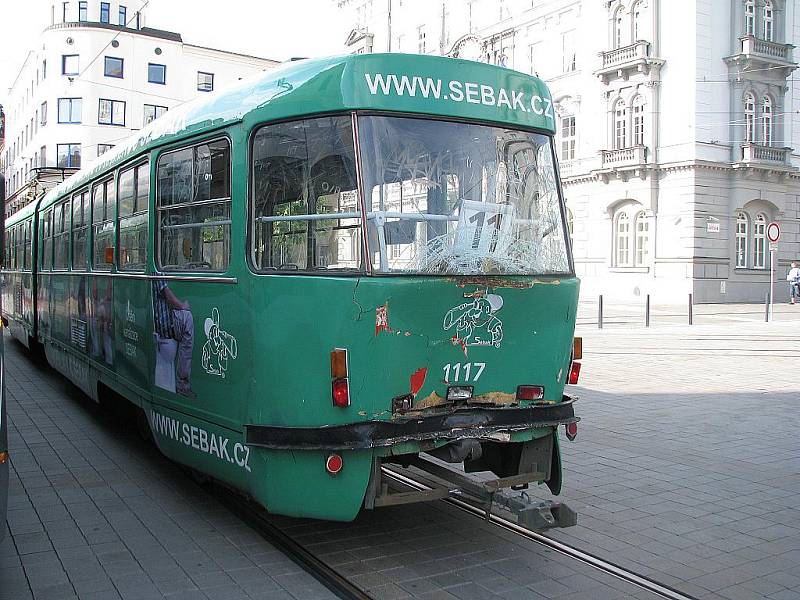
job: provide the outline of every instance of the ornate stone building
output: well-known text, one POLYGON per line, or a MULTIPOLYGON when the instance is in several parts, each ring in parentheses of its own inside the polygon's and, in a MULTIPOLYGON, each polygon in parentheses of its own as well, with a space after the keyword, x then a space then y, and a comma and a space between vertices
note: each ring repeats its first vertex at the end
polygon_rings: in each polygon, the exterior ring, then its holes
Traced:
MULTIPOLYGON (((576 263, 584 297, 600 294, 631 299, 650 293, 655 302, 685 302, 691 292, 696 302, 762 301, 769 286, 770 247, 765 235, 768 222, 777 221, 783 232, 776 250, 776 280, 783 281, 790 260, 800 256, 800 160, 793 141, 800 138, 800 87, 790 76, 796 68, 792 42, 800 36, 795 24, 798 0, 696 0, 677 3, 664 0, 485 0, 430 2, 407 0, 343 0, 338 4, 353 15, 353 34, 341 33, 350 51, 422 52, 472 58, 539 75, 548 82, 557 106, 559 127, 558 148, 576 263)), ((778 286, 776 300, 785 297, 785 286, 778 286)))

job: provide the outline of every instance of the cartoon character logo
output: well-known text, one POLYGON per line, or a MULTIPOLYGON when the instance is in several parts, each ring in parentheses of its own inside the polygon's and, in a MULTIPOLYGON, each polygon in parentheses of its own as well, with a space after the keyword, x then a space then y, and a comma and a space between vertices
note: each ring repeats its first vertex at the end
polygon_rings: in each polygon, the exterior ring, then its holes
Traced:
POLYGON ((443 324, 444 330, 456 329, 454 340, 465 346, 489 346, 500 347, 503 336, 502 322, 495 314, 503 307, 503 300, 501 296, 494 294, 488 294, 482 297, 476 297, 469 301, 451 309, 446 313, 443 324))
POLYGON ((207 374, 220 376, 225 379, 229 359, 236 359, 238 354, 238 345, 235 337, 220 328, 219 324, 220 320, 218 309, 214 307, 210 318, 205 318, 204 329, 207 340, 202 348, 202 365, 207 374))

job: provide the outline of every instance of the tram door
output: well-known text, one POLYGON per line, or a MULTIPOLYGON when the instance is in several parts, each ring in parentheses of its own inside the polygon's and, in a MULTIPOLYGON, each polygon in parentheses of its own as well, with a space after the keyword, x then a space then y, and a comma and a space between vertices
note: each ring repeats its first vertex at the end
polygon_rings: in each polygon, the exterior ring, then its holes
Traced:
POLYGON ((152 281, 152 303, 155 350, 153 378, 155 390, 160 402, 181 411, 233 429, 241 429, 249 382, 248 358, 239 351, 247 331, 254 326, 247 321, 242 285, 233 275, 231 232, 242 238, 244 224, 231 221, 231 194, 245 194, 245 181, 232 182, 229 139, 217 137, 161 154, 156 165, 156 267, 163 276, 152 281))

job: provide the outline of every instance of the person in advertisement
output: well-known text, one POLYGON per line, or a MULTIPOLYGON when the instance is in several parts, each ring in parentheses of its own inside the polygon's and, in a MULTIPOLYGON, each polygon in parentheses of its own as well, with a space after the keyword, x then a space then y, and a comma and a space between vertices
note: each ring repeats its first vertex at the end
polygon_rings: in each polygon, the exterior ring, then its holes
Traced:
POLYGON ((787 275, 787 282, 789 283, 790 293, 790 304, 796 304, 796 300, 800 295, 800 269, 797 262, 793 261, 790 269, 787 275))
POLYGON ((197 397, 191 388, 191 373, 194 338, 194 324, 189 302, 178 299, 163 279, 155 279, 153 283, 153 309, 156 349, 156 363, 155 382, 158 387, 192 399, 197 397))

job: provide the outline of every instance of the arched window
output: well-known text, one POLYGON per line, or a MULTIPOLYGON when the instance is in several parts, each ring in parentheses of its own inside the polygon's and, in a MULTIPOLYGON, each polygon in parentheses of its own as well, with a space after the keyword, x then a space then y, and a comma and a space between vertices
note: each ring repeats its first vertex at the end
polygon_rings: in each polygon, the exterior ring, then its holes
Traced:
POLYGON ((621 149, 627 147, 627 107, 623 99, 619 99, 614 106, 614 149, 621 149))
POLYGON ((755 141, 755 101, 752 93, 748 93, 745 97, 744 105, 745 121, 745 141, 751 143, 755 141))
POLYGON ((649 219, 644 211, 639 211, 635 217, 635 260, 634 264, 638 267, 647 265, 648 261, 649 247, 649 219))
POLYGON ((742 212, 738 212, 736 216, 735 248, 736 260, 736 268, 746 268, 747 252, 748 220, 746 214, 742 212))
POLYGON ((644 137, 645 117, 644 112, 645 104, 643 96, 636 96, 632 103, 632 116, 633 138, 633 145, 644 146, 644 137))
POLYGON ((763 11, 763 17, 764 39, 768 41, 773 41, 774 35, 774 15, 773 6, 771 0, 765 0, 763 11))
POLYGON ((616 233, 615 238, 616 252, 615 256, 616 260, 616 266, 622 267, 626 266, 630 266, 630 218, 626 212, 622 211, 618 213, 616 221, 616 233))
POLYGON ((758 214, 755 219, 753 231, 753 268, 762 269, 766 267, 766 226, 767 222, 764 214, 758 214))
POLYGON ((632 30, 632 41, 634 43, 640 39, 641 29, 641 14, 642 10, 640 1, 634 4, 631 10, 632 30))
POLYGON ((614 32, 613 47, 618 48, 622 47, 623 43, 623 17, 622 15, 623 11, 622 7, 617 9, 614 15, 614 32))
POLYGON ((762 101, 762 138, 764 145, 768 146, 772 145, 773 138, 772 125, 772 116, 773 114, 771 97, 765 96, 762 101))
POLYGON ((744 18, 745 16, 745 35, 751 36, 755 35, 755 4, 754 0, 746 0, 745 5, 744 18))

